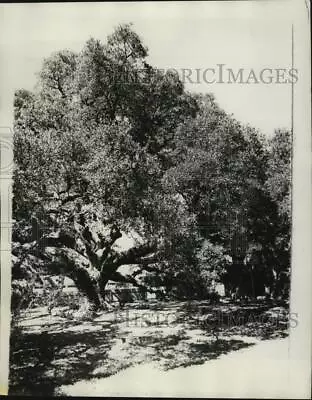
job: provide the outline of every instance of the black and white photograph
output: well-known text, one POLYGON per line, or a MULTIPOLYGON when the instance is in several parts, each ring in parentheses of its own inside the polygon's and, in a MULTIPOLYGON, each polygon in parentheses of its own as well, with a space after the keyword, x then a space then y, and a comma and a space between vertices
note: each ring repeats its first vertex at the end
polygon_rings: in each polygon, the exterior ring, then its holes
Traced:
POLYGON ((304 1, 246 1, 152 2, 34 3, 0 4, 1 282, 1 305, 0 394, 24 396, 66 396, 311 398, 311 133, 309 39, 310 6, 304 1))

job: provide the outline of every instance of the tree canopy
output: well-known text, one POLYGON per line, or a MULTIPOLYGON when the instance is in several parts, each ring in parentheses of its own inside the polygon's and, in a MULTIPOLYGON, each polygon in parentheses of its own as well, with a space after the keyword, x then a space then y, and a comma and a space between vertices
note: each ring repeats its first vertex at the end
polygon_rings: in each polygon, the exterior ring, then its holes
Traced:
POLYGON ((161 71, 147 63, 148 50, 130 25, 121 25, 103 42, 93 39, 88 40, 79 54, 62 49, 43 61, 35 91, 18 90, 15 96, 14 155, 15 167, 14 176, 13 279, 41 279, 42 273, 68 275, 96 308, 104 306, 106 284, 110 280, 127 281, 140 286, 137 276, 145 269, 172 288, 178 284, 184 294, 202 296, 209 291, 212 281, 226 281, 231 275, 229 267, 241 262, 242 272, 247 264, 260 265, 268 272, 288 271, 290 244, 290 133, 279 129, 269 142, 254 128, 241 124, 219 107, 212 94, 196 95, 187 92, 177 73, 161 71), (139 270, 133 275, 123 275, 118 272, 121 265, 136 264, 139 270), (130 239, 132 245, 127 247, 123 241, 130 239))

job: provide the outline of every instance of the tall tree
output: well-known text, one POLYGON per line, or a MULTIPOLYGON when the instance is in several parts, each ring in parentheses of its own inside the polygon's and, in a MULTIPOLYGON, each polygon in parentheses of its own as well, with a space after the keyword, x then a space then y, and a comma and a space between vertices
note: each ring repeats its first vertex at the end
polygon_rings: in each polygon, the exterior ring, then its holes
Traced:
MULTIPOLYGON (((277 194, 274 190, 270 193, 269 185, 275 185, 278 178, 278 172, 274 170, 272 163, 276 156, 274 148, 275 138, 271 144, 256 130, 248 126, 244 126, 219 108, 212 95, 196 96, 200 109, 196 117, 181 124, 176 132, 174 156, 177 164, 167 171, 167 178, 171 185, 183 196, 191 212, 195 213, 198 227, 202 236, 215 246, 222 246, 233 262, 227 266, 228 274, 226 282, 231 284, 232 288, 239 286, 245 294, 252 295, 262 294, 265 286, 269 286, 273 291, 275 270, 279 252, 277 252, 280 226, 280 218, 277 194)), ((286 180, 282 190, 287 190, 288 184, 286 180)), ((283 151, 277 142, 275 147, 283 151)), ((282 229, 290 230, 286 226, 282 229)))
MULTIPOLYGON (((163 183, 163 177, 166 167, 155 146, 164 131, 174 130, 181 119, 180 107, 184 106, 183 119, 195 112, 193 99, 185 94, 181 83, 178 79, 159 72, 148 66, 141 73, 138 69, 147 53, 139 38, 126 24, 119 27, 103 46, 99 41, 91 39, 79 55, 66 51, 55 53, 44 61, 36 91, 32 93, 21 91, 16 92, 15 106, 14 156, 16 165, 14 176, 14 218, 13 253, 16 258, 14 272, 28 266, 37 267, 38 273, 43 269, 51 273, 65 274, 71 277, 96 308, 103 306, 105 289, 108 280, 127 280, 136 284, 134 276, 124 277, 118 273, 118 267, 127 264, 134 264, 146 269, 157 268, 156 262, 166 259, 168 264, 175 257, 174 242, 179 245, 191 235, 193 220, 181 198, 163 183), (120 247, 123 237, 135 236, 129 249, 120 247), (121 80, 123 73, 137 77, 134 82, 121 80), (143 115, 142 106, 145 100, 150 99, 143 115)), ((168 141, 161 143, 162 150, 170 146, 170 135, 168 141)))
POLYGON ((271 224, 274 229, 275 234, 272 249, 276 276, 275 283, 275 292, 276 296, 288 297, 290 284, 290 268, 291 246, 291 178, 291 156, 292 152, 291 141, 291 133, 287 130, 283 129, 279 129, 274 132, 274 135, 269 142, 269 155, 268 168, 266 174, 267 178, 265 184, 266 191, 276 206, 277 212, 275 216, 275 220, 271 224))

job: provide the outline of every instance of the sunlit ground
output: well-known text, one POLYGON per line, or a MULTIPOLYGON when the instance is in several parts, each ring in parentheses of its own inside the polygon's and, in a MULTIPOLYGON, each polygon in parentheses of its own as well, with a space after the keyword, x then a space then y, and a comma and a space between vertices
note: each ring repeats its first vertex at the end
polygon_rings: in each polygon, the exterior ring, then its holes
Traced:
POLYGON ((64 308, 53 309, 53 315, 49 315, 46 308, 35 308, 22 315, 16 328, 12 330, 11 339, 10 383, 10 394, 29 395, 49 395, 66 393, 66 387, 108 377, 141 365, 147 367, 153 365, 154 369, 164 372, 201 364, 229 353, 252 346, 262 341, 286 337, 288 332, 288 327, 285 308, 260 305, 239 306, 230 304, 210 305, 205 301, 194 302, 136 303, 127 305, 124 309, 101 313, 89 320, 72 315, 64 308))

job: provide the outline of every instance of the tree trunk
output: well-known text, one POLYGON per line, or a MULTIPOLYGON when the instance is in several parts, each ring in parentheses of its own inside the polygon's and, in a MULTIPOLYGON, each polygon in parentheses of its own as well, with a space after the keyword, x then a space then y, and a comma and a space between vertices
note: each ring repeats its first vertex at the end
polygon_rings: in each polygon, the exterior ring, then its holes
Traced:
POLYGON ((95 311, 103 308, 103 301, 100 292, 99 283, 97 279, 91 278, 87 271, 78 270, 73 274, 72 278, 74 281, 79 292, 86 296, 91 306, 95 311))
POLYGON ((86 255, 76 245, 74 239, 70 247, 67 240, 65 246, 59 247, 59 235, 49 238, 45 238, 43 257, 49 260, 47 267, 51 272, 68 276, 74 281, 78 290, 87 297, 94 310, 105 309, 110 308, 105 299, 105 289, 107 284, 110 279, 121 282, 130 282, 137 285, 136 280, 130 276, 124 277, 116 272, 118 268, 122 265, 134 263, 141 259, 155 250, 155 244, 145 244, 119 253, 111 250, 111 242, 114 242, 120 235, 119 231, 112 235, 111 241, 107 246, 107 250, 99 257, 90 244, 89 247, 87 240, 84 236, 84 241, 87 247, 86 255))
POLYGON ((105 297, 105 292, 106 286, 109 280, 109 275, 106 273, 101 273, 95 277, 91 277, 87 270, 80 270, 75 272, 74 280, 78 290, 85 295, 90 303, 93 310, 95 311, 102 310, 106 310, 110 308, 110 307, 105 297))
POLYGON ((74 252, 68 251, 64 252, 64 250, 58 254, 57 262, 53 261, 59 271, 57 272, 67 276, 73 280, 79 292, 85 296, 88 300, 93 311, 105 308, 104 307, 103 300, 100 293, 100 288, 99 281, 100 275, 98 271, 83 257, 74 252))
POLYGON ((108 278, 107 274, 101 273, 99 277, 99 293, 103 302, 105 302, 105 289, 107 284, 109 280, 109 276, 108 278))

